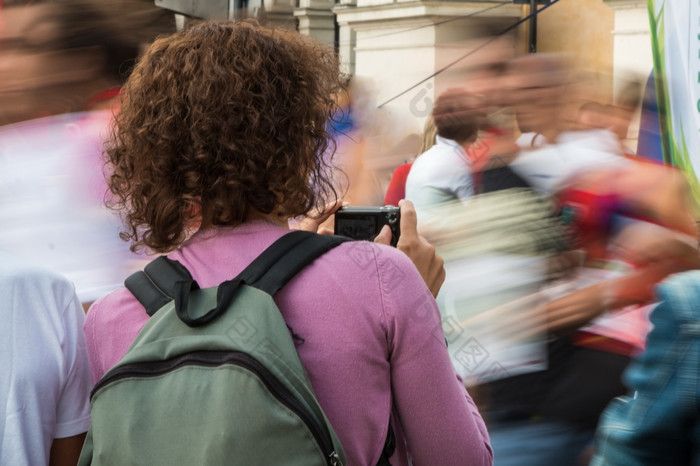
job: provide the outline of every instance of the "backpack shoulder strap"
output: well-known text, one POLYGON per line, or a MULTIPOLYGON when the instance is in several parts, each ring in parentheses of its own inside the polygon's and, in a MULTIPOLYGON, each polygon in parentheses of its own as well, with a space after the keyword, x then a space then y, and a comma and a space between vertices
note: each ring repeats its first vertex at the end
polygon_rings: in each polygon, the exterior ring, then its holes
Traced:
POLYGON ((176 311, 181 320, 191 326, 199 326, 211 321, 225 311, 241 284, 247 284, 273 295, 283 287, 291 278, 321 255, 348 239, 343 237, 322 235, 304 231, 293 231, 281 237, 270 246, 235 278, 220 284, 217 296, 217 307, 198 318, 191 318, 187 310, 189 292, 200 288, 185 267, 178 262, 162 256, 149 263, 143 271, 134 273, 126 279, 125 285, 146 309, 147 314, 151 316, 171 300, 175 300, 176 311))
POLYGON ((176 291, 176 282, 190 282, 193 289, 199 289, 198 285, 192 278, 188 270, 178 262, 161 256, 147 264, 144 270, 133 273, 125 281, 125 286, 146 309, 147 314, 151 316, 174 298, 176 291))
MULTIPOLYGON (((293 277, 302 269, 324 253, 349 239, 344 237, 324 235, 298 230, 287 234, 277 240, 269 247, 236 277, 219 285, 217 296, 217 307, 197 320, 196 325, 200 325, 209 321, 224 312, 235 296, 239 287, 244 283, 272 295, 278 291, 293 277)), ((176 310, 182 320, 191 325, 178 309, 178 295, 176 295, 176 310)), ((183 297, 180 301, 187 302, 183 297)))
POLYGON ((279 290, 300 271, 326 252, 349 239, 344 237, 317 234, 304 231, 295 231, 285 235, 274 243, 255 260, 238 276, 244 283, 273 295, 279 290))

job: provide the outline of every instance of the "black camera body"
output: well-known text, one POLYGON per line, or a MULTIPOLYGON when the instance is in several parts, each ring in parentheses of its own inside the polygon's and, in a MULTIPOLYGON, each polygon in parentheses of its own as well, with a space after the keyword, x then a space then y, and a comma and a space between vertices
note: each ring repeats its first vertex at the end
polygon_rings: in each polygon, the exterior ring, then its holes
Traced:
POLYGON ((400 234, 400 208, 391 206, 375 207, 366 207, 348 206, 342 208, 335 213, 335 226, 334 231, 336 235, 345 236, 353 239, 373 241, 384 225, 388 225, 391 229, 392 235, 391 245, 396 247, 400 234))

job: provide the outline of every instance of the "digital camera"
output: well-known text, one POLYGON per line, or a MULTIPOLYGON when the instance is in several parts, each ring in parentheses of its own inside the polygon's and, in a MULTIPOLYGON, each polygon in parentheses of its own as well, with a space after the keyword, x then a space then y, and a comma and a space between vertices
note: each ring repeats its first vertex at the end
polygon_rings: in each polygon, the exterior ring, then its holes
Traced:
POLYGON ((334 230, 335 234, 348 237, 353 239, 373 241, 384 225, 388 225, 392 233, 391 245, 396 246, 400 233, 400 208, 391 206, 375 207, 363 207, 350 206, 342 208, 335 213, 335 226, 334 230))

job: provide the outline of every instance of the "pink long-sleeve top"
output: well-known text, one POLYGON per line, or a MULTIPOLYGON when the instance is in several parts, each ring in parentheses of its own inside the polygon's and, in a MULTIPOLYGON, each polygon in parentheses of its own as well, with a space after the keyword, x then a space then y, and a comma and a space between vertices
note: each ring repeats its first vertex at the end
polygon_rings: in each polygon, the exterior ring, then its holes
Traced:
MULTIPOLYGON (((375 465, 385 443, 390 416, 397 439, 397 449, 392 459, 393 465, 408 465, 408 454, 415 465, 491 465, 493 457, 485 425, 476 407, 451 365, 435 301, 410 260, 396 249, 367 242, 349 242, 341 245, 322 256, 298 274, 274 298, 288 325, 304 340, 297 348, 319 401, 345 449, 349 465, 375 465)), ((237 275, 265 249, 289 230, 267 222, 256 221, 234 228, 215 228, 196 234, 180 248, 167 256, 184 264, 201 287, 215 286, 237 275)), ((89 310, 84 327, 93 381, 97 380, 122 358, 148 318, 144 309, 126 289, 120 288, 100 299, 89 310)))

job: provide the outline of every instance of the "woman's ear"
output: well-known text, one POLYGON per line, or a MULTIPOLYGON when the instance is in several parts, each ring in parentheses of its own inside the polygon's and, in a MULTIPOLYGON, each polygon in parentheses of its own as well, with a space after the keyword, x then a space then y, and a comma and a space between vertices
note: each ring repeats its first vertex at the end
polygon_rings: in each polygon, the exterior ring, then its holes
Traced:
POLYGON ((185 227, 188 232, 188 236, 193 233, 197 231, 201 228, 203 221, 202 208, 201 201, 201 197, 198 196, 193 199, 188 201, 187 210, 187 219, 185 223, 185 227))

